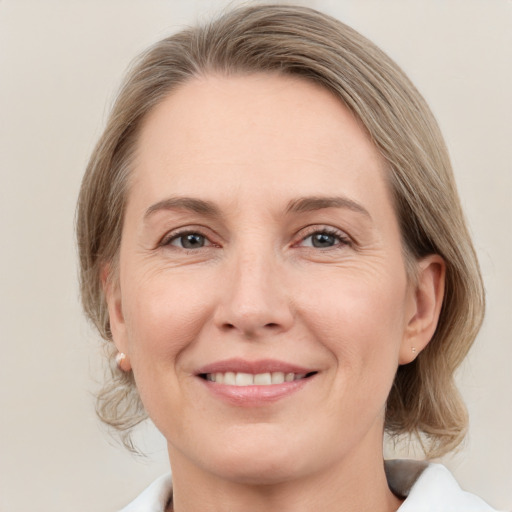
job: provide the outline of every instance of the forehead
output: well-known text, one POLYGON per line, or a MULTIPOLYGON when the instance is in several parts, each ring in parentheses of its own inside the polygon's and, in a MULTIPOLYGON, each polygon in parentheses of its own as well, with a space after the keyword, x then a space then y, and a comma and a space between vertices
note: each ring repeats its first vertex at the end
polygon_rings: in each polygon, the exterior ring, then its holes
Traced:
POLYGON ((254 74, 230 77, 214 75, 195 78, 176 89, 151 111, 143 123, 138 141, 132 183, 134 190, 138 185, 154 198, 166 188, 174 194, 189 193, 192 186, 197 194, 227 193, 234 188, 252 187, 252 193, 256 194, 260 189, 278 194, 280 187, 300 195, 324 194, 327 189, 352 182, 352 188, 364 188, 370 181, 383 180, 385 175, 383 159, 354 115, 330 92, 314 83, 299 78, 272 74, 254 74), (220 180, 224 186, 221 191, 213 188, 220 180))

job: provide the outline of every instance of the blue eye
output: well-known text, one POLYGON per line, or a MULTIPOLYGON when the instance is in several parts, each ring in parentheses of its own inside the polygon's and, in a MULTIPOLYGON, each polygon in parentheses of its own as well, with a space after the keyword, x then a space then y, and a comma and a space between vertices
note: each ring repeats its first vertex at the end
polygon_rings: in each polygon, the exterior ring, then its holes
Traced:
POLYGON ((183 233, 175 236, 168 241, 167 244, 170 245, 189 250, 192 249, 199 249, 203 247, 208 244, 207 238, 199 233, 183 233))
POLYGON ((324 230, 313 233, 307 236, 302 240, 301 245, 303 246, 324 249, 335 247, 341 245, 346 245, 349 243, 347 239, 339 234, 324 230))
POLYGON ((335 236, 327 233, 316 233, 311 236, 311 242, 313 247, 322 248, 331 247, 336 244, 337 240, 335 236))

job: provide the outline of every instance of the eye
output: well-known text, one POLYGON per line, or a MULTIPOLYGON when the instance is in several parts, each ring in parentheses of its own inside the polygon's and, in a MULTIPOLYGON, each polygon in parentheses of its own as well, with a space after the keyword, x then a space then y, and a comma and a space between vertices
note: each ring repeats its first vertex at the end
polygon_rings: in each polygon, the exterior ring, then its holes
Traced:
POLYGON ((311 247, 321 249, 327 249, 344 245, 349 245, 349 239, 345 235, 340 232, 332 230, 323 229, 314 232, 303 238, 299 244, 304 247, 311 247))
POLYGON ((185 233, 181 233, 175 234, 168 238, 162 241, 162 245, 167 245, 189 250, 199 249, 211 244, 207 238, 200 233, 196 232, 187 232, 185 233))

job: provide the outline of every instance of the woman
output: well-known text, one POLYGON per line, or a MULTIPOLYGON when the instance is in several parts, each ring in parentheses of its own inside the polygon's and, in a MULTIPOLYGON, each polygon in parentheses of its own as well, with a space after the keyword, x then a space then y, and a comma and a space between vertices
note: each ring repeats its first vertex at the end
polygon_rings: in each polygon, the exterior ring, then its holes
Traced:
POLYGON ((206 26, 186 30, 160 42, 143 55, 128 76, 86 171, 79 200, 78 229, 84 309, 111 347, 112 377, 97 400, 100 418, 118 429, 128 447, 130 429, 148 415, 166 438, 173 478, 163 477, 124 510, 323 510, 492 510, 480 498, 463 492, 441 465, 399 461, 383 463, 382 434, 419 436, 429 459, 455 449, 464 437, 467 415, 453 382, 453 373, 467 353, 482 321, 484 303, 481 276, 458 200, 446 149, 435 121, 423 99, 397 66, 370 42, 340 22, 309 9, 290 6, 259 6, 236 9, 206 26))

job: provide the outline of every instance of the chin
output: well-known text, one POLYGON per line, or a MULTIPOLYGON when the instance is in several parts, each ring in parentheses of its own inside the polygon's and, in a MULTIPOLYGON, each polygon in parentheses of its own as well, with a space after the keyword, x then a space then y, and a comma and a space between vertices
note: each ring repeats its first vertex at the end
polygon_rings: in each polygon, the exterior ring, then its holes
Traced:
POLYGON ((253 485, 271 485, 299 478, 305 472, 310 464, 306 460, 301 444, 296 442, 288 435, 279 435, 272 429, 265 428, 258 432, 238 432, 239 436, 229 435, 230 441, 216 442, 209 445, 207 449, 208 453, 203 453, 203 466, 206 460, 209 467, 205 469, 216 474, 220 477, 229 481, 253 485))
POLYGON ((218 476, 224 480, 249 485, 273 485, 297 479, 301 477, 301 472, 296 463, 297 458, 290 460, 280 455, 271 454, 267 456, 261 454, 261 451, 259 455, 250 458, 244 457, 232 457, 224 458, 218 462, 214 469, 218 476))

